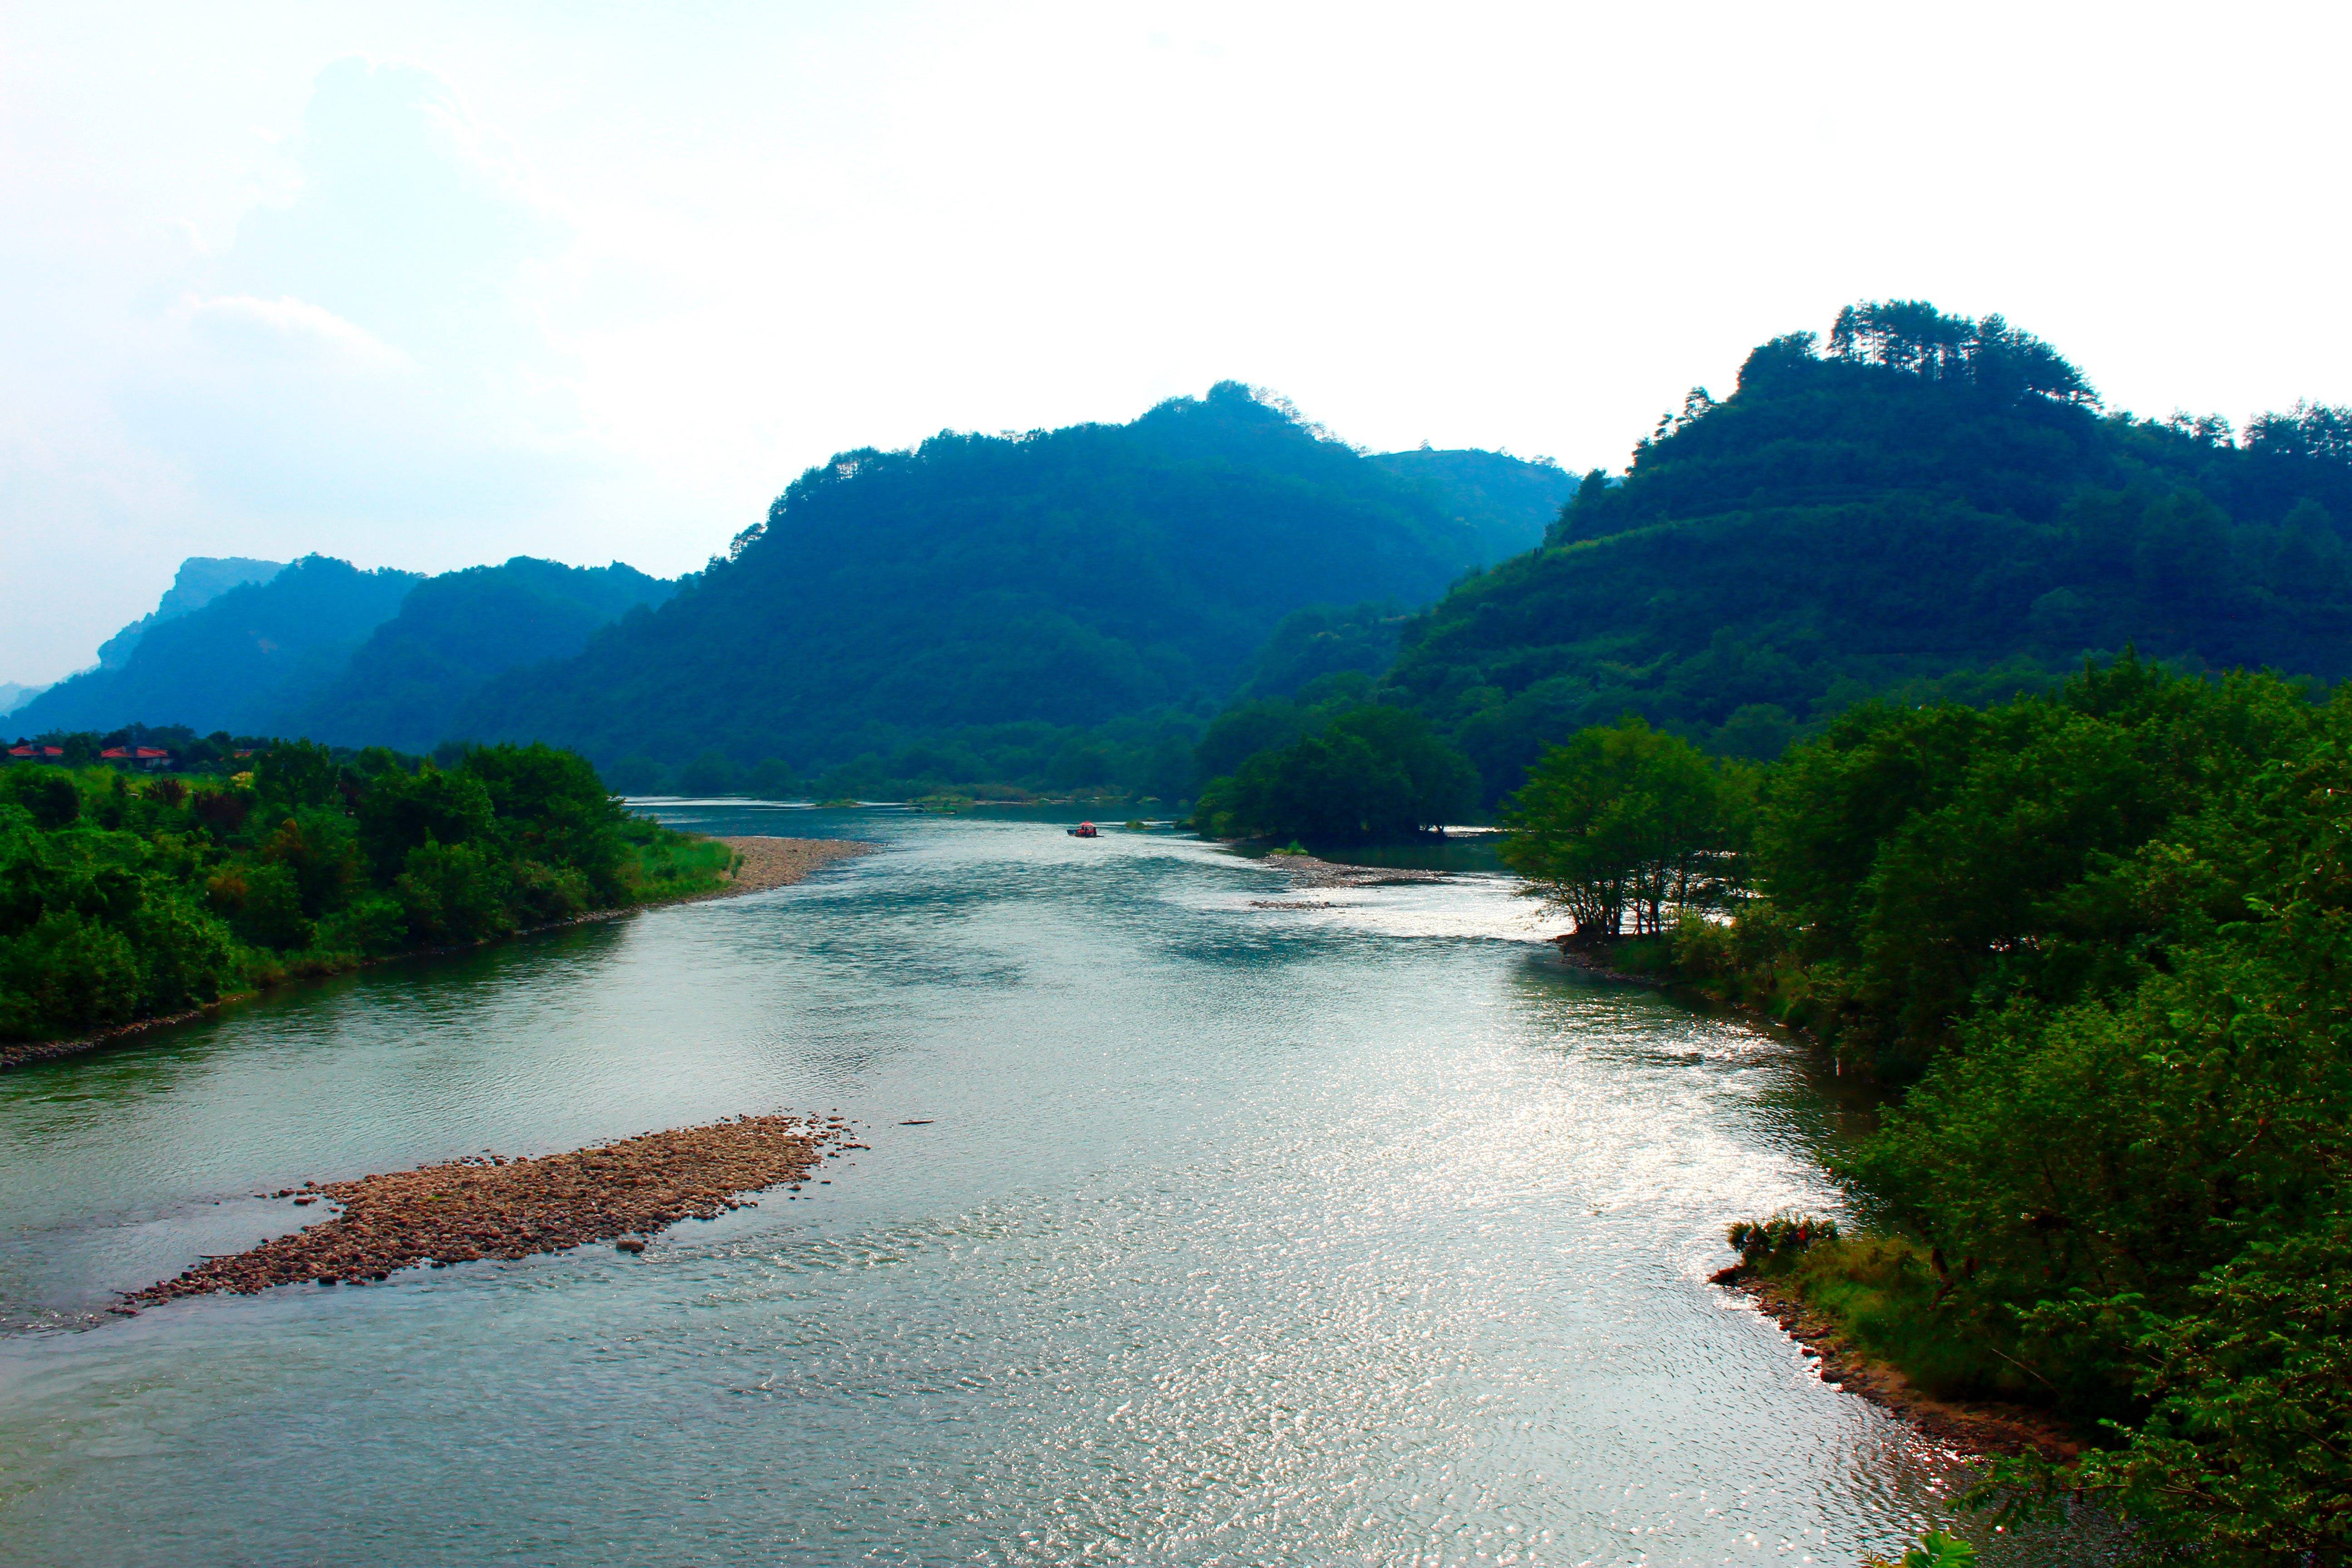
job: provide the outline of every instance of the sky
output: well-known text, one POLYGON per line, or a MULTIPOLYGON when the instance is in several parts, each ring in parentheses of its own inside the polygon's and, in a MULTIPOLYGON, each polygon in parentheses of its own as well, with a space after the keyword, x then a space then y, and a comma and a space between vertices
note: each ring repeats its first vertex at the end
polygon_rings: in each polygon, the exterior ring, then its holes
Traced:
POLYGON ((0 2, 0 682, 57 679, 156 601, 186 555, 332 556, 430 572, 530 554, 672 574, 698 568, 803 468, 843 448, 906 446, 934 433, 1117 421, 1229 377, 1268 389, 1360 447, 1475 446, 1611 468, 1693 384, 1727 392, 1748 347, 1864 299, 1921 298, 1969 316, 1997 310, 2074 358, 2115 408, 2247 416, 2304 398, 2352 404, 2352 290, 2346 289, 2352 6, 2234 5, 119 5, 0 2))

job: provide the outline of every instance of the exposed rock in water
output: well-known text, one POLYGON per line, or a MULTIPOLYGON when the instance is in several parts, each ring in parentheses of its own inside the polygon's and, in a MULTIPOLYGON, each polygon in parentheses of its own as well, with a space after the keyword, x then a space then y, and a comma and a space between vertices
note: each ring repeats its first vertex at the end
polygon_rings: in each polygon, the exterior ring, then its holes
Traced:
POLYGON ((214 1291, 249 1293, 300 1280, 357 1283, 429 1260, 436 1265, 490 1258, 515 1259, 618 1237, 642 1251, 644 1236, 685 1217, 709 1219, 735 1206, 737 1194, 799 1182, 835 1146, 849 1146, 850 1127, 837 1116, 816 1121, 773 1114, 653 1133, 532 1160, 485 1156, 306 1188, 297 1204, 314 1194, 341 1205, 335 1216, 238 1254, 210 1258, 174 1279, 160 1282, 125 1298, 131 1308, 214 1291))

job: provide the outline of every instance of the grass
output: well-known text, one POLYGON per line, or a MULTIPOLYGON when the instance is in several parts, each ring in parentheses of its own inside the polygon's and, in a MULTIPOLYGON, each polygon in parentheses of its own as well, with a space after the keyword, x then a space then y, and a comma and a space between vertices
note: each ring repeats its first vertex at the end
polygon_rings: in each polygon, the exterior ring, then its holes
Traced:
POLYGON ((1757 1273, 1801 1297, 1813 1310, 1835 1321, 1848 1342, 1862 1354, 1899 1370, 1920 1391, 1939 1400, 1993 1400, 2037 1404, 2036 1388, 2014 1368, 1993 1354, 1966 1320, 1938 1295, 1942 1289, 1925 1247, 1906 1238, 1865 1234, 1822 1240, 1792 1255, 1767 1259, 1757 1273))
POLYGON ((737 858, 732 848, 713 839, 678 836, 666 836, 652 842, 630 845, 632 855, 622 873, 642 902, 692 896, 723 888, 737 858))

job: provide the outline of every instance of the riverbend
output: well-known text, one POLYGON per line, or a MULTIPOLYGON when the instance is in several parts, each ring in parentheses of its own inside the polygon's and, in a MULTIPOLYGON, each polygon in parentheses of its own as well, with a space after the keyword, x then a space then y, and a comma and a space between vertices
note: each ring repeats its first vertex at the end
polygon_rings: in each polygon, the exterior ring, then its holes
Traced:
POLYGON ((806 882, 300 985, 119 1047, 0 1077, 0 1521, 12 1563, 1849 1563, 1935 1522, 1961 1471, 1951 1453, 1818 1377, 1800 1348, 1741 1295, 1712 1285, 1728 1218, 1836 1202, 1812 1158, 1837 1119, 1797 1047, 1743 1023, 1567 970, 1501 878, 1295 890, 1282 868, 1164 832, 1070 838, 1054 823, 675 805, 665 813, 698 830, 877 841, 806 882), (197 1296, 114 1317, 117 1297, 311 1220, 268 1193, 480 1155, 536 1156, 741 1115, 790 1113, 856 1126, 856 1142, 793 1195, 679 1222, 635 1256, 605 1247, 395 1272, 363 1288, 197 1296))

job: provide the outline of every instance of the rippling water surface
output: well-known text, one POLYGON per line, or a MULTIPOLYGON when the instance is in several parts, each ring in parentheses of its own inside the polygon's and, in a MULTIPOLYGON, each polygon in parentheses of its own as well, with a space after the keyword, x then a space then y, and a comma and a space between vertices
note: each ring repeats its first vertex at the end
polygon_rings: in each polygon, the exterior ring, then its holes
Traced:
POLYGON ((301 987, 134 1047, 0 1075, 0 1554, 12 1563, 1847 1563, 1937 1517, 1951 1459, 1816 1376, 1776 1327, 1706 1281, 1730 1217, 1834 1200, 1811 1159, 1828 1119, 1786 1045, 1652 994, 1564 973, 1501 879, 1292 894, 1280 870, 1165 834, 1072 840, 1052 825, 674 807, 697 826, 879 838, 883 850, 803 885, 301 987), (606 1249, 396 1276, 385 1286, 184 1301, 125 1321, 100 1313, 110 1295, 291 1226, 295 1212, 253 1193, 493 1150, 516 1154, 782 1106, 845 1111, 873 1129, 828 1185, 665 1234, 638 1259, 606 1249))

